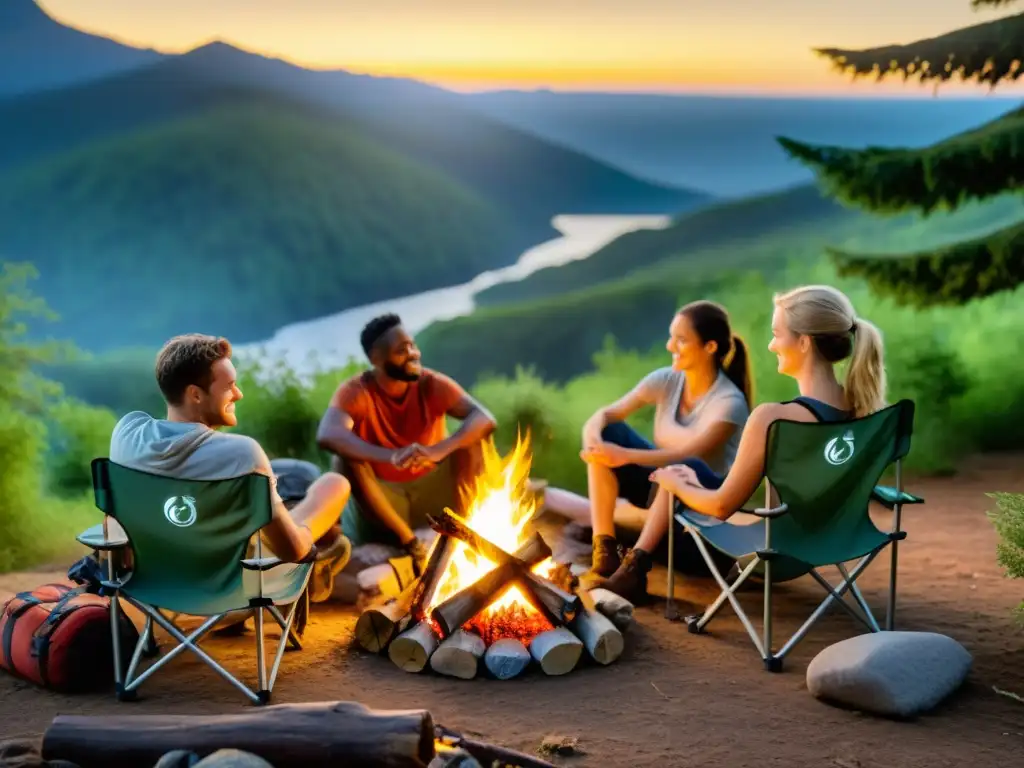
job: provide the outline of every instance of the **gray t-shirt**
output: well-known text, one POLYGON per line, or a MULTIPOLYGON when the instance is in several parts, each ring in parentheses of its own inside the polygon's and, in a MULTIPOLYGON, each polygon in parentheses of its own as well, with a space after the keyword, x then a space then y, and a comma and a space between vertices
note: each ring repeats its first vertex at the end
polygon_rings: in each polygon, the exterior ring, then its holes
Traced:
POLYGON ((285 508, 276 488, 276 480, 268 457, 257 441, 247 436, 216 431, 202 424, 175 422, 154 418, 141 411, 127 413, 118 423, 112 432, 109 456, 114 463, 154 474, 182 479, 199 480, 221 480, 253 473, 263 474, 270 478, 272 504, 279 510, 285 508))
POLYGON ((711 425, 720 421, 736 424, 737 428, 723 446, 713 455, 702 457, 712 469, 721 474, 727 474, 735 459, 743 428, 749 415, 749 408, 742 391, 721 371, 712 387, 694 405, 691 411, 685 415, 680 413, 680 401, 686 374, 668 367, 652 372, 641 381, 635 389, 643 401, 656 407, 654 423, 654 443, 660 449, 681 447, 686 443, 686 431, 707 429, 711 425))

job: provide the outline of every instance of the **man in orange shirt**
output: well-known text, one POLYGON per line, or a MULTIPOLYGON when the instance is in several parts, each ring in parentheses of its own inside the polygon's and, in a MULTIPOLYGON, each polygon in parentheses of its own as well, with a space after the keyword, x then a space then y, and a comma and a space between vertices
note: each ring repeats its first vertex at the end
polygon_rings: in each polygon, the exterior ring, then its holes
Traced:
POLYGON ((317 445, 335 455, 334 468, 350 480, 352 494, 342 516, 342 528, 354 546, 371 542, 399 544, 412 554, 418 574, 425 557, 425 548, 413 531, 427 524, 426 517, 447 506, 458 511, 458 486, 470 483, 481 467, 480 442, 494 431, 496 423, 492 415, 451 378, 421 366, 419 349, 397 315, 389 314, 371 320, 361 332, 361 345, 373 367, 339 385, 318 427, 317 445), (463 421, 459 429, 448 437, 446 427, 447 415, 463 421))

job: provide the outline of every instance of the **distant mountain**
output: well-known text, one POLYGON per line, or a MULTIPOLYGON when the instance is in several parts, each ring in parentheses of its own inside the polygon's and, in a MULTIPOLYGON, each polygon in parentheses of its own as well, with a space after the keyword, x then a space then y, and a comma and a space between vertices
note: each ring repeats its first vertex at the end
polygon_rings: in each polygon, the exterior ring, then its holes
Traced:
POLYGON ((281 325, 330 313, 346 307, 457 283, 513 256, 523 244, 517 221, 470 189, 435 169, 401 155, 336 115, 276 96, 238 93, 201 112, 92 142, 0 176, 0 259, 33 261, 41 274, 36 289, 61 316, 58 324, 38 323, 36 333, 71 339, 94 352, 122 346, 157 346, 171 335, 192 330, 224 334, 241 343, 268 337, 281 325))
MULTIPOLYGON (((663 345, 669 319, 682 303, 736 288, 758 273, 769 279, 792 267, 814 280, 826 245, 839 245, 861 251, 894 252, 946 243, 1004 227, 1021 218, 1019 197, 1011 195, 967 206, 953 214, 939 213, 927 218, 911 215, 880 218, 834 204, 809 185, 778 193, 718 205, 682 216, 667 229, 628 233, 585 260, 537 273, 514 294, 489 297, 515 300, 481 307, 468 316, 433 324, 416 336, 426 362, 469 384, 486 374, 514 375, 517 367, 531 369, 548 381, 563 381, 592 369, 594 357, 610 334, 621 348, 647 350, 663 345)), ((756 307, 729 307, 747 317, 756 307)))
POLYGON ((1019 100, 1007 98, 965 99, 819 99, 571 93, 502 91, 462 96, 466 105, 494 119, 602 160, 635 175, 664 184, 702 189, 718 196, 735 198, 772 191, 813 180, 806 168, 788 158, 775 141, 776 136, 785 135, 816 144, 844 146, 923 146, 994 118, 1016 106, 1019 100))
POLYGON ((153 50, 134 48, 103 37, 91 35, 63 25, 54 20, 32 0, 0 0, 0 98, 69 85, 124 71, 156 61, 162 56, 153 50))
POLYGON ((444 171, 489 199, 511 208, 534 233, 547 232, 551 216, 562 213, 660 213, 681 211, 710 200, 706 194, 643 181, 582 154, 555 145, 467 109, 457 95, 413 81, 308 70, 274 59, 247 53, 222 43, 215 43, 141 69, 75 87, 0 102, 0 125, 5 126, 0 151, 0 171, 82 145, 89 141, 188 115, 215 105, 226 94, 242 89, 268 91, 331 109, 355 123, 391 149, 444 171))

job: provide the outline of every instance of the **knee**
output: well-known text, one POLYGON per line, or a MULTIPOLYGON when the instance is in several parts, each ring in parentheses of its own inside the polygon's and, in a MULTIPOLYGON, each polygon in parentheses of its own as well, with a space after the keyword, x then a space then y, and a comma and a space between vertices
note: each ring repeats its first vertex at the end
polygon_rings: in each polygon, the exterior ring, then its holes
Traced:
POLYGON ((351 493, 352 486, 348 478, 336 472, 326 472, 320 477, 319 481, 325 491, 338 506, 344 506, 347 502, 351 493))

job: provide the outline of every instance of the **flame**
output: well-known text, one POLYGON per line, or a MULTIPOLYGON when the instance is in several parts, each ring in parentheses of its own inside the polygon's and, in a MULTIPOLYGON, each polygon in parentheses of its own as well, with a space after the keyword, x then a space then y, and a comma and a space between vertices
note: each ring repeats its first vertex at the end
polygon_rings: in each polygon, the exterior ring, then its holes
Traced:
MULTIPOLYGON (((510 554, 526 541, 525 528, 537 510, 537 500, 527 489, 531 459, 530 438, 518 436, 516 445, 506 458, 502 458, 491 439, 482 443, 483 468, 471 487, 461 489, 466 522, 473 530, 510 554)), ((456 541, 447 566, 430 601, 429 611, 493 569, 497 564, 478 554, 461 541, 456 541)), ((512 612, 530 617, 543 618, 517 586, 512 585, 493 600, 478 618, 492 618, 499 614, 512 612)), ((555 565, 550 557, 530 569, 535 573, 547 576, 555 565)))

